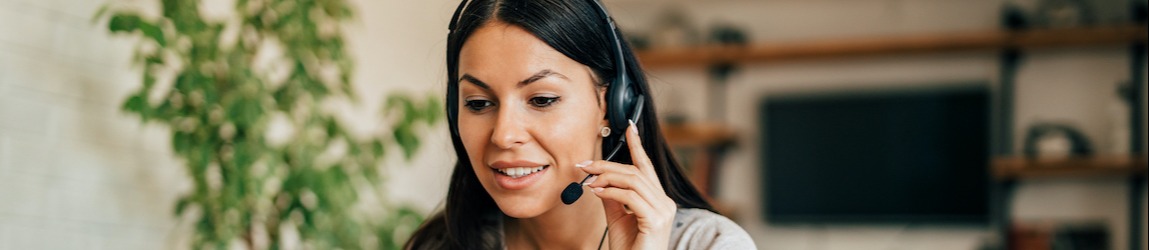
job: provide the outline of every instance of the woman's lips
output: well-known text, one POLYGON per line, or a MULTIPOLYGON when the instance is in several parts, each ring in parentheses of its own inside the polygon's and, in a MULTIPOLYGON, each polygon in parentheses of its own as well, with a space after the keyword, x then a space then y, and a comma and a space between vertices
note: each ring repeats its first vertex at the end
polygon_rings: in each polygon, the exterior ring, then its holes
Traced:
POLYGON ((547 166, 539 166, 537 167, 518 167, 510 168, 496 169, 496 171, 514 178, 525 176, 532 173, 540 171, 547 166))
POLYGON ((494 176, 497 183, 501 188, 509 190, 516 190, 523 189, 537 183, 546 172, 550 169, 550 165, 543 165, 532 168, 528 167, 498 168, 493 168, 494 176))

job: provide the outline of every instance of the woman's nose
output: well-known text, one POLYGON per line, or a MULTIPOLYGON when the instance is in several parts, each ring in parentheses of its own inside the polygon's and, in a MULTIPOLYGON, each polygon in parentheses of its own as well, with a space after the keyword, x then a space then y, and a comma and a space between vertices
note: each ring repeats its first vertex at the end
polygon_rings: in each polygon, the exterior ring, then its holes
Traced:
POLYGON ((530 138, 526 125, 528 122, 522 111, 511 108, 498 109, 498 117, 490 139, 493 144, 502 149, 509 149, 529 142, 530 138))

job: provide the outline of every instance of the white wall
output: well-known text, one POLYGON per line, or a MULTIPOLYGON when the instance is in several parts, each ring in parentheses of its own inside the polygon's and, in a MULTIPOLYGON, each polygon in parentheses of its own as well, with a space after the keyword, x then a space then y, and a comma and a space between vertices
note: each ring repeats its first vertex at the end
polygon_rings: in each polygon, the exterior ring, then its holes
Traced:
MULTIPOLYGON (((433 94, 441 99, 446 90, 445 52, 447 25, 458 2, 452 0, 414 1, 390 0, 386 1, 361 0, 352 2, 359 7, 357 19, 349 28, 346 34, 349 39, 349 49, 357 60, 357 70, 353 80, 365 104, 373 106, 371 110, 361 110, 347 120, 361 125, 374 126, 375 122, 360 117, 373 117, 386 95, 398 91, 416 94, 420 96, 433 94)), ((428 212, 439 206, 447 192, 448 181, 454 162, 454 156, 444 119, 438 126, 425 130, 420 151, 411 162, 407 162, 397 153, 388 158, 387 166, 392 170, 386 186, 392 199, 412 205, 421 210, 428 212)))
MULTIPOLYGON (((178 194, 191 188, 182 167, 171 152, 167 130, 155 125, 142 125, 138 117, 118 110, 122 100, 140 84, 139 75, 129 62, 134 39, 121 36, 113 37, 106 30, 106 22, 92 23, 91 18, 104 1, 74 0, 0 0, 0 249, 157 249, 186 248, 187 226, 178 224, 172 206, 178 194)), ((349 45, 358 62, 355 82, 366 109, 347 109, 347 114, 365 118, 352 119, 358 130, 378 129, 379 119, 373 113, 388 91, 402 90, 414 93, 443 93, 443 49, 447 21, 457 1, 352 1, 359 7, 357 20, 348 27, 349 45)), ((446 195, 446 182, 453 156, 442 152, 451 152, 444 127, 433 128, 425 138, 423 150, 414 162, 403 162, 395 153, 387 165, 395 170, 388 186, 393 199, 410 203, 421 210, 429 211, 446 195)))
MULTIPOLYGON (((928 0, 698 1, 619 0, 612 3, 612 10, 623 29, 640 32, 651 27, 655 16, 671 6, 684 10, 701 32, 714 23, 730 23, 744 27, 753 41, 795 41, 810 39, 984 30, 998 28, 998 11, 1003 0, 960 1, 928 0)), ((989 52, 867 57, 746 65, 733 75, 725 90, 727 94, 725 120, 744 138, 759 138, 757 105, 764 96, 779 93, 933 85, 960 82, 982 81, 996 84, 999 69, 997 54, 989 52)), ((1127 120, 1113 119, 1111 113, 1126 114, 1122 109, 1110 110, 1117 82, 1130 79, 1127 49, 1117 48, 1048 50, 1030 51, 1025 58, 1017 78, 1015 138, 1018 153, 1025 128, 1037 120, 1068 121, 1082 129, 1101 153, 1125 152, 1111 145, 1119 142, 1111 136, 1113 124, 1127 124, 1127 120)), ((761 216, 758 141, 747 139, 729 154, 724 164, 719 199, 736 206, 740 223, 751 232, 761 249, 976 249, 983 240, 992 236, 988 229, 910 225, 866 226, 779 226, 766 224, 761 216)), ((1125 249, 1127 233, 1127 186, 1122 178, 1096 178, 1081 180, 1041 180, 1020 182, 1011 213, 1020 220, 1090 219, 1109 223, 1113 249, 1125 249)), ((710 118, 706 70, 693 66, 651 70, 660 107, 673 107, 696 121, 710 118)), ((1101 11, 1122 12, 1124 8, 1112 9, 1119 1, 1103 1, 1101 11)), ((1019 1, 1022 6, 1032 6, 1033 1, 1019 1)))
POLYGON ((188 185, 181 177, 177 162, 170 157, 164 131, 150 126, 141 126, 137 119, 118 111, 119 102, 138 82, 128 69, 130 43, 122 39, 109 39, 100 27, 88 23, 99 1, 48 2, 44 1, 2 1, 0 5, 0 73, 0 112, 0 249, 160 248, 166 245, 175 225, 172 220, 171 205, 175 194, 188 185))

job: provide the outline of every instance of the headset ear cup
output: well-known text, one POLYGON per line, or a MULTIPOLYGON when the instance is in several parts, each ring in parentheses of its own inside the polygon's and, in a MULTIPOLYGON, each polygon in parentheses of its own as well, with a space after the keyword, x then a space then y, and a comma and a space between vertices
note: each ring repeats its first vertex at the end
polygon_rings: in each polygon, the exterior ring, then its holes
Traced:
POLYGON ((633 115, 631 111, 636 105, 635 100, 638 98, 639 94, 632 84, 630 80, 627 67, 628 65, 623 49, 623 42, 621 38, 621 34, 613 20, 600 1, 594 0, 590 0, 597 8, 601 13, 602 17, 609 28, 608 32, 612 42, 612 55, 615 67, 615 74, 614 79, 609 86, 607 109, 608 122, 612 129, 612 137, 604 141, 604 152, 613 148, 619 143, 624 143, 624 134, 629 124, 626 119, 633 117, 638 119, 640 111, 635 111, 633 115))
POLYGON ((607 98, 607 115, 608 123, 611 129, 611 135, 604 140, 603 149, 605 153, 616 147, 618 143, 623 143, 624 134, 629 124, 628 119, 635 116, 635 114, 631 114, 634 107, 637 94, 631 86, 631 82, 624 76, 616 77, 608 89, 607 98))
POLYGON ((620 88, 623 82, 615 80, 617 81, 612 82, 609 88, 609 92, 607 94, 608 98, 607 109, 607 117, 609 125, 612 130, 611 137, 615 136, 619 130, 619 121, 625 117, 625 96, 624 91, 620 88))

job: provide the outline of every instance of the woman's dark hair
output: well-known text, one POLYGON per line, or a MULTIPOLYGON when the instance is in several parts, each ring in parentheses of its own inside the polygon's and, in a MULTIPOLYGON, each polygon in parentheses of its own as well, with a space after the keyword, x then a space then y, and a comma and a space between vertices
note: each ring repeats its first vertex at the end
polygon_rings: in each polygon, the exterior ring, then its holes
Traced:
MULTIPOLYGON (((615 67, 611 36, 605 32, 611 29, 593 2, 586 0, 476 0, 466 4, 447 43, 448 92, 445 100, 457 100, 457 81, 459 52, 471 33, 485 24, 495 20, 523 28, 564 55, 591 68, 597 79, 614 79, 615 67)), ((501 240, 490 234, 492 220, 503 216, 494 201, 479 182, 458 133, 457 119, 452 119, 449 125, 457 159, 451 178, 444 210, 433 215, 415 232, 405 245, 405 249, 489 249, 498 247, 501 240)), ((697 208, 714 210, 685 176, 662 135, 651 95, 646 94, 643 116, 637 123, 642 141, 666 194, 682 208, 697 208)), ((644 73, 629 46, 623 41, 623 52, 630 79, 641 93, 651 93, 644 73)), ((616 157, 619 162, 631 164, 630 154, 626 146, 616 157)), ((448 101, 447 111, 453 117, 459 109, 457 102, 448 101)), ((602 80, 601 84, 610 84, 602 80)))

